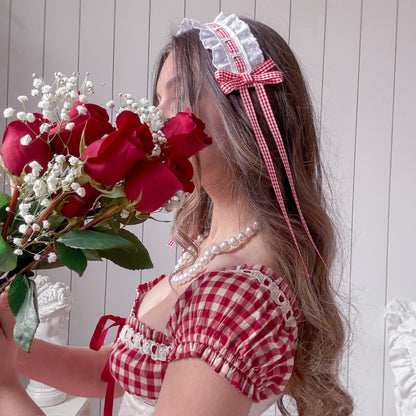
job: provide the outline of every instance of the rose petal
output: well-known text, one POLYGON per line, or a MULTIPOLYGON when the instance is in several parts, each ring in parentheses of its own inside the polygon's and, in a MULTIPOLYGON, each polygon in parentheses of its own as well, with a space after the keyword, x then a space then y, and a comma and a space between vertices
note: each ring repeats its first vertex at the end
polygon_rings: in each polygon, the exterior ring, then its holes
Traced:
POLYGON ((31 168, 27 165, 33 161, 37 161, 43 168, 45 173, 48 163, 52 157, 52 152, 47 142, 45 134, 40 135, 39 130, 43 120, 40 114, 35 114, 36 119, 33 123, 17 121, 10 122, 3 136, 3 141, 1 151, 1 155, 5 166, 12 175, 20 176, 24 169, 26 173, 31 172, 31 168), (22 145, 19 139, 28 134, 33 139, 28 145, 22 145))
POLYGON ((84 171, 93 179, 103 185, 113 185, 125 178, 127 174, 135 165, 146 157, 142 143, 138 139, 127 134, 120 134, 117 130, 105 138, 95 141, 86 148, 82 154, 81 159, 86 161, 84 165, 84 171))
POLYGON ((87 146, 107 134, 111 133, 114 129, 109 122, 109 117, 107 111, 103 108, 94 104, 83 104, 76 100, 69 114, 69 121, 65 122, 59 121, 50 131, 49 137, 53 138, 51 145, 54 152, 58 154, 70 154, 78 157, 80 144, 83 133, 84 135, 84 141, 87 146), (76 106, 83 105, 87 110, 86 114, 79 114, 76 106), (66 125, 70 122, 75 124, 71 131, 65 129, 66 125))
POLYGON ((140 196, 140 200, 134 207, 139 211, 149 213, 158 209, 167 201, 179 190, 183 190, 183 186, 175 175, 168 166, 158 161, 153 161, 147 160, 138 165, 135 169, 130 172, 126 179, 125 186, 125 193, 130 202, 135 202, 140 196))
POLYGON ((175 116, 168 120, 162 130, 167 140, 168 146, 167 152, 180 153, 188 158, 195 154, 213 142, 209 136, 207 136, 204 130, 205 126, 203 122, 199 119, 187 109, 185 112, 180 112, 175 116))
POLYGON ((61 213, 67 218, 80 217, 85 215, 91 208, 97 198, 100 194, 100 192, 88 183, 82 185, 86 192, 85 196, 81 198, 80 196, 76 195, 68 197, 65 202, 61 209, 61 213))

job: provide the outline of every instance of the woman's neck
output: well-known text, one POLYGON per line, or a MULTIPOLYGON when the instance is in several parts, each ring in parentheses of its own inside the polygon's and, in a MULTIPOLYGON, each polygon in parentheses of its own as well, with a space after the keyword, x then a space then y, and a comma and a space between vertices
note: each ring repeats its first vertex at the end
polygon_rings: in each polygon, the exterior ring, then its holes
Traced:
POLYGON ((230 193, 219 198, 213 198, 213 209, 211 227, 209 234, 206 239, 206 244, 212 244, 226 240, 237 235, 245 230, 248 226, 252 226, 257 219, 256 215, 250 208, 246 202, 242 203, 242 198, 230 193))

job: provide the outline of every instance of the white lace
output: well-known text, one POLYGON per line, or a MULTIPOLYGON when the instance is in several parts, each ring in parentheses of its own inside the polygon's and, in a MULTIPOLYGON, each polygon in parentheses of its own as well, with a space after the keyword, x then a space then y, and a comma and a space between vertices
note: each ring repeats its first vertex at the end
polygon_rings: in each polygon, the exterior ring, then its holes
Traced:
POLYGON ((125 325, 122 329, 120 333, 119 339, 126 344, 128 348, 132 349, 136 349, 142 353, 148 355, 154 360, 166 361, 166 357, 173 347, 144 338, 143 334, 136 332, 129 326, 125 325))
POLYGON ((284 293, 279 287, 270 277, 263 273, 259 270, 254 269, 250 269, 236 268, 239 272, 255 278, 256 278, 260 285, 268 290, 271 294, 272 300, 278 305, 282 312, 283 317, 287 326, 291 328, 295 328, 297 332, 297 323, 289 300, 284 293))
POLYGON ((192 29, 198 29, 199 33, 200 39, 205 49, 210 49, 212 52, 212 61, 215 68, 237 73, 239 72, 234 61, 234 57, 239 56, 244 62, 248 72, 249 72, 264 61, 264 56, 258 44, 257 40, 251 32, 248 25, 234 14, 227 16, 221 12, 213 22, 227 31, 238 49, 237 53, 230 52, 224 43, 224 39, 219 36, 215 29, 194 19, 185 18, 180 24, 177 35, 192 29))

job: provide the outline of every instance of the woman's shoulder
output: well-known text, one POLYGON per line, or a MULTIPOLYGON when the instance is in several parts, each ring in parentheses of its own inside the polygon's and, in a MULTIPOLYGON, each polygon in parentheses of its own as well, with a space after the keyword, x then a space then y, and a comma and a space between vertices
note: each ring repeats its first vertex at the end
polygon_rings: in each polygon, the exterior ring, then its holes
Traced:
POLYGON ((301 319, 299 305, 290 285, 284 277, 276 274, 271 267, 264 265, 242 265, 227 267, 216 270, 211 270, 201 274, 198 278, 191 282, 184 292, 180 295, 176 304, 176 314, 196 307, 200 309, 213 310, 222 310, 226 311, 234 305, 239 304, 248 311, 254 311, 260 306, 281 315, 288 326, 293 327, 297 326, 301 319))

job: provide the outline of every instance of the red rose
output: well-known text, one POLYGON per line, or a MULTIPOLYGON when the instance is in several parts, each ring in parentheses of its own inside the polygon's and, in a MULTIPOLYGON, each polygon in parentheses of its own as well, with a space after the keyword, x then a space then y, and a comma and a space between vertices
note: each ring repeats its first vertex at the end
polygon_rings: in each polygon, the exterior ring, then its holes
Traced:
POLYGON ((181 182, 168 166, 159 161, 153 160, 146 160, 133 169, 126 178, 125 185, 125 193, 130 202, 134 202, 140 197, 139 201, 134 207, 139 211, 149 213, 158 209, 167 201, 179 190, 183 190, 184 188, 181 182))
POLYGON ((116 118, 116 125, 119 128, 108 136, 89 145, 84 151, 81 158, 85 160, 84 171, 93 179, 103 185, 113 185, 125 178, 128 172, 138 163, 146 158, 146 153, 150 152, 153 147, 152 136, 150 131, 147 125, 141 123, 138 115, 129 111, 124 111, 116 118))
POLYGON ((84 136, 85 145, 88 145, 103 137, 106 134, 111 133, 114 129, 109 122, 109 117, 105 109, 95 104, 83 104, 79 101, 75 101, 72 109, 69 114, 69 121, 61 121, 50 130, 49 137, 52 139, 51 146, 55 154, 70 154, 78 157, 80 144, 83 132, 84 136), (70 131, 66 128, 69 123, 75 123, 70 131))
POLYGON ((184 156, 180 154, 173 154, 170 158, 166 163, 167 165, 175 175, 181 183, 185 192, 192 192, 194 189, 194 185, 192 181, 193 175, 193 167, 190 161, 184 156))
POLYGON ((212 139, 204 132, 205 127, 204 123, 188 110, 187 108, 185 112, 180 112, 175 116, 168 120, 162 130, 167 140, 167 153, 173 152, 182 154, 188 158, 195 154, 207 146, 212 143, 212 139))
POLYGON ((101 193, 93 187, 88 183, 82 185, 86 192, 85 196, 81 197, 77 195, 70 196, 65 200, 64 204, 61 209, 61 213, 67 218, 80 217, 85 215, 89 211, 96 200, 101 193))
POLYGON ((18 121, 13 121, 7 127, 3 137, 3 141, 1 149, 1 155, 5 166, 10 173, 15 176, 19 176, 25 171, 27 173, 31 172, 31 168, 27 165, 33 161, 37 161, 43 168, 42 174, 46 171, 47 166, 52 157, 52 153, 48 143, 46 134, 40 134, 40 127, 44 120, 40 114, 34 114, 36 118, 33 123, 18 121), (29 144, 25 145, 21 143, 21 139, 27 136, 29 144))

